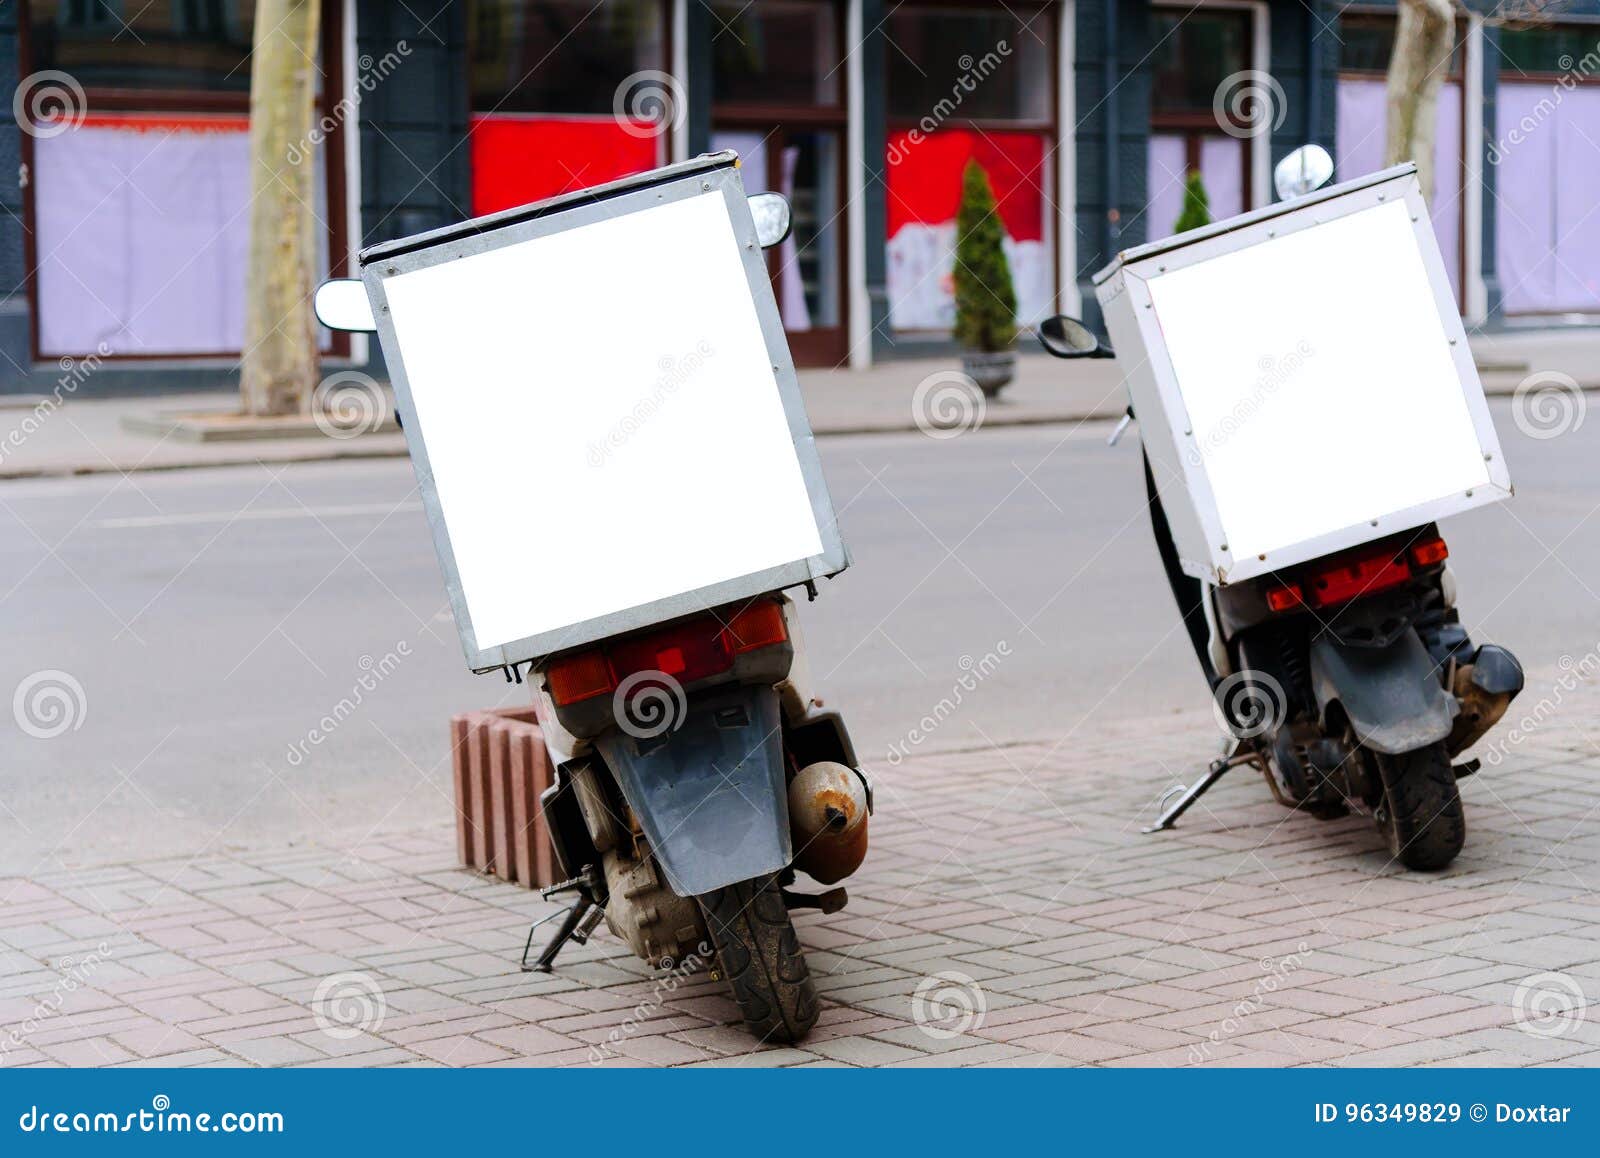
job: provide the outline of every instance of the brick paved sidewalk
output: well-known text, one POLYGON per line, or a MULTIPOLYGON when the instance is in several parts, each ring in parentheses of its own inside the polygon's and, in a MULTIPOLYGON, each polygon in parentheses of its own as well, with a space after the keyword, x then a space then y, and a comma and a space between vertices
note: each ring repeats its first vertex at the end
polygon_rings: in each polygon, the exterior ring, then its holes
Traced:
POLYGON ((1494 766, 1466 781, 1468 848, 1449 872, 1425 877, 1391 865, 1368 818, 1321 823, 1276 806, 1254 772, 1234 772, 1171 834, 1140 836, 1159 791, 1209 758, 1219 738, 1208 716, 1175 717, 1059 743, 920 757, 880 770, 872 853, 843 914, 797 918, 825 1006, 819 1027, 801 1048, 751 1048, 732 1003, 706 975, 655 978, 604 931, 588 947, 570 947, 554 977, 517 971, 529 919, 553 910, 526 892, 454 868, 450 827, 346 850, 318 848, 140 863, 0 883, 0 1065, 161 1065, 255 1064, 639 1065, 1511 1065, 1600 1063, 1600 1018, 1581 999, 1600 1001, 1600 931, 1595 886, 1600 850, 1600 748, 1584 728, 1595 715, 1553 684, 1532 678, 1519 714, 1545 701, 1554 713, 1494 766))

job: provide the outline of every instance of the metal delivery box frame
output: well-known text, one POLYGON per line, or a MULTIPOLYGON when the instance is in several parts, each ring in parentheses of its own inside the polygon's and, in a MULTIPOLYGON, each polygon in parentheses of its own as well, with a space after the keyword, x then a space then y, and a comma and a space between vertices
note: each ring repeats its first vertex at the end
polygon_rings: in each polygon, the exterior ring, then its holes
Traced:
POLYGON ((734 153, 724 152, 366 249, 358 258, 463 648, 474 671, 518 664, 701 610, 832 576, 848 565, 734 153))
POLYGON ((1096 292, 1125 379, 1182 568, 1189 575, 1218 584, 1243 580, 1509 497, 1513 488, 1413 167, 1410 163, 1124 252, 1094 276, 1096 292))

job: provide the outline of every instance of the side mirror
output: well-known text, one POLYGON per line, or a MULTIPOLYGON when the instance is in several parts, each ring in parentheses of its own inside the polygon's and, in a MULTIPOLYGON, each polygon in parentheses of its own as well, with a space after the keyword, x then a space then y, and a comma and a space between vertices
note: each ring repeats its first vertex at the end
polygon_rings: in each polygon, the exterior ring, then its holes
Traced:
POLYGON ((1041 322, 1038 328, 1038 337, 1045 350, 1058 358, 1111 357, 1111 351, 1101 345, 1097 337, 1079 320, 1062 315, 1055 315, 1041 322))
POLYGON ((778 245, 788 237, 792 228, 792 214, 789 202, 782 194, 767 192, 748 196, 748 203, 755 225, 758 242, 763 249, 778 245))
POLYGON ((315 292, 313 301, 314 311, 319 321, 329 329, 354 332, 375 332, 377 327, 364 285, 359 279, 332 279, 321 284, 315 292))
POLYGON ((1274 169, 1274 184, 1279 199, 1284 201, 1308 194, 1328 182, 1334 174, 1334 162, 1327 150, 1317 144, 1308 144, 1298 148, 1282 159, 1274 169))

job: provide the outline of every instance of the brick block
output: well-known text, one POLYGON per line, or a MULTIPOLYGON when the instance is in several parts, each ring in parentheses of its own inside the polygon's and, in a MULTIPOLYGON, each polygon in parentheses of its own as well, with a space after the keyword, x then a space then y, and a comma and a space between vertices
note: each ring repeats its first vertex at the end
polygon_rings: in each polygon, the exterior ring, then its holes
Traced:
POLYGON ((533 708, 468 711, 451 720, 453 774, 456 808, 457 857, 461 864, 532 889, 554 883, 556 874, 554 850, 544 826, 538 798, 553 782, 554 773, 533 708))

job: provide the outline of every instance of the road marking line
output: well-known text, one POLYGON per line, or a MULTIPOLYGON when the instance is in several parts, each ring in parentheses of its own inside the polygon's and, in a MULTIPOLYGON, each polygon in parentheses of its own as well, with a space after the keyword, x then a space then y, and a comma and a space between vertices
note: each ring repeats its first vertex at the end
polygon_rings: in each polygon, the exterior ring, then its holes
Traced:
POLYGON ((284 508, 241 511, 199 512, 183 514, 138 516, 97 520, 88 525, 95 528, 118 529, 251 520, 271 520, 297 518, 327 518, 396 513, 423 509, 420 500, 397 503, 378 503, 315 508, 284 508))

